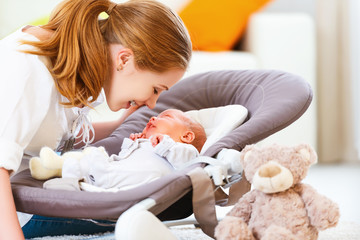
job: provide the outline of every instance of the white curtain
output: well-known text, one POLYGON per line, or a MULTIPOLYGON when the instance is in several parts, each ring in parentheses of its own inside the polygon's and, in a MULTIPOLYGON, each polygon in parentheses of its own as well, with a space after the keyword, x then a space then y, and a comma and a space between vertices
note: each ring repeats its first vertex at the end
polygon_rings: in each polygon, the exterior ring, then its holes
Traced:
POLYGON ((359 97, 360 89, 360 29, 360 0, 350 0, 349 4, 350 12, 349 10, 350 30, 350 45, 351 51, 350 55, 351 67, 351 76, 353 88, 352 93, 353 98, 354 126, 354 140, 356 148, 358 155, 358 161, 360 158, 360 95, 359 97))
MULTIPOLYGON (((316 16, 317 22, 318 60, 317 92, 318 98, 318 153, 320 162, 350 162, 358 160, 357 146, 360 146, 357 142, 360 138, 359 130, 355 123, 358 122, 359 114, 359 110, 355 111, 355 102, 359 102, 355 97, 360 91, 356 87, 354 79, 355 75, 359 76, 357 67, 352 71, 353 66, 358 55, 353 52, 353 48, 356 43, 353 38, 355 28, 352 16, 354 9, 353 4, 359 5, 358 0, 317 0, 317 12, 316 16)), ((355 12, 356 19, 360 19, 359 12, 355 12)), ((359 53, 359 47, 356 48, 359 53)))

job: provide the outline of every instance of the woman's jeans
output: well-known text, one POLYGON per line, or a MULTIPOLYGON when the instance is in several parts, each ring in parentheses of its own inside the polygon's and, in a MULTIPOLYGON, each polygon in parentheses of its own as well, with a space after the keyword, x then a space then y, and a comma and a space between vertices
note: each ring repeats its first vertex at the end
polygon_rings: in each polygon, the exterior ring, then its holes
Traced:
POLYGON ((114 231, 115 226, 116 222, 100 220, 89 220, 71 219, 63 218, 45 217, 37 215, 34 215, 22 228, 24 235, 26 239, 38 237, 48 236, 69 235, 92 234, 108 232, 114 231))

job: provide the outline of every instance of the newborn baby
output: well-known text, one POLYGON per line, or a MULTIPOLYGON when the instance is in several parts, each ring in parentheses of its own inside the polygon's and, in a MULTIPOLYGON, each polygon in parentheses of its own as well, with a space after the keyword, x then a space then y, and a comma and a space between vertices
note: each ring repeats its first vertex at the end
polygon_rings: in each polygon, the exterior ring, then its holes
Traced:
MULTIPOLYGON (((81 159, 74 158, 58 157, 63 159, 62 172, 62 178, 81 180, 88 184, 105 189, 110 189, 123 190, 133 188, 161 177, 170 173, 175 169, 180 168, 185 163, 197 157, 206 140, 206 135, 204 129, 200 124, 189 118, 181 110, 169 109, 162 112, 156 117, 151 117, 146 126, 141 133, 132 133, 129 138, 124 139, 121 150, 117 155, 108 156, 103 148, 90 147, 84 150, 81 159)), ((48 184, 46 184, 47 188, 56 188, 48 184)))

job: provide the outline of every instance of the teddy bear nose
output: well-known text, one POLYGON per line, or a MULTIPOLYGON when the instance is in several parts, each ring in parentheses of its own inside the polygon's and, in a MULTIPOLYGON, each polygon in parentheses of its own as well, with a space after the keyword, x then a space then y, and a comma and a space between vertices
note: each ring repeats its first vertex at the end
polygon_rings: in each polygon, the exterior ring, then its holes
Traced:
POLYGON ((259 190, 265 193, 272 193, 284 191, 291 187, 293 183, 293 176, 289 169, 285 167, 274 161, 270 161, 261 166, 256 172, 253 177, 252 183, 254 188, 259 190))
POLYGON ((259 176, 262 177, 267 178, 271 178, 281 173, 281 168, 277 165, 273 163, 268 163, 264 165, 259 169, 259 176))

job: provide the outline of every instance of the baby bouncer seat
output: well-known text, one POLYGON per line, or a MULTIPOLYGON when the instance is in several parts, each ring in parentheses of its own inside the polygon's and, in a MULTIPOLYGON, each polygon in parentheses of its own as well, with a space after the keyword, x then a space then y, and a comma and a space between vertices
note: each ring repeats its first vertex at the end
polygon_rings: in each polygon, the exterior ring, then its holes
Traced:
MULTIPOLYGON (((240 151, 247 145, 256 143, 293 123, 306 111, 312 100, 313 95, 310 85, 299 76, 280 71, 270 70, 234 70, 232 71, 214 71, 194 75, 182 80, 170 89, 161 95, 154 109, 141 108, 127 118, 125 122, 108 137, 94 144, 96 146, 104 146, 109 154, 117 154, 120 150, 123 139, 135 132, 141 132, 150 117, 155 116, 164 110, 174 108, 184 111, 214 108, 230 105, 242 105, 248 110, 248 114, 244 122, 207 148, 201 155, 214 158, 222 149, 232 149, 240 151)), ((14 199, 17 211, 51 217, 59 217, 85 219, 116 220, 126 211, 133 206, 146 199, 151 199, 152 203, 148 210, 162 221, 182 219, 187 217, 194 213, 203 231, 213 237, 213 231, 216 224, 215 203, 224 205, 233 203, 242 194, 249 190, 249 186, 243 178, 235 177, 233 182, 238 185, 234 200, 222 191, 216 194, 210 180, 201 171, 205 164, 197 163, 141 186, 132 189, 115 192, 94 192, 57 190, 43 189, 43 182, 32 178, 28 169, 16 174, 11 180, 14 199)))

